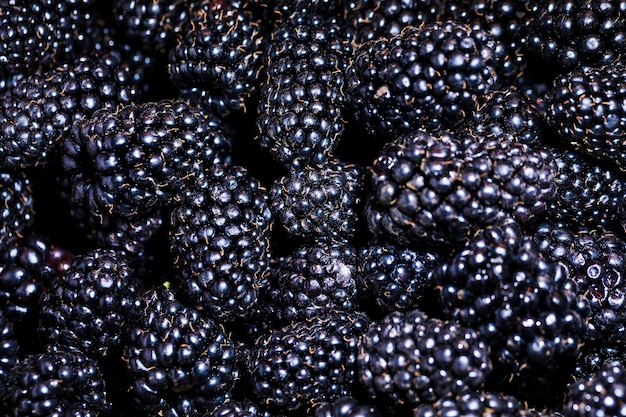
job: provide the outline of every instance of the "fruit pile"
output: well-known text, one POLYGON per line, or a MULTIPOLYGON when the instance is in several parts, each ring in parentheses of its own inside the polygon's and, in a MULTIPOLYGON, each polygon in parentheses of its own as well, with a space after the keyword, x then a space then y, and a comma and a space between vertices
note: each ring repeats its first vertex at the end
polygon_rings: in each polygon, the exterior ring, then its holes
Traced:
POLYGON ((282 417, 625 416, 626 407, 626 0, 0 0, 0 416, 37 417, 282 417))

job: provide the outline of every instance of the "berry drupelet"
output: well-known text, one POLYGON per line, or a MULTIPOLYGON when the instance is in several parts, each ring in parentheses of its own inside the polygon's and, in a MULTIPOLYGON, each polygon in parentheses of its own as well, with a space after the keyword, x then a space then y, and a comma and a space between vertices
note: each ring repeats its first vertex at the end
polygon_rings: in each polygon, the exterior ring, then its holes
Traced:
POLYGON ((606 346, 622 346, 626 341, 626 243, 620 235, 602 228, 587 229, 572 222, 547 221, 537 225, 532 237, 542 252, 550 259, 563 265, 567 269, 567 274, 577 285, 577 292, 588 300, 590 311, 583 340, 587 342, 602 343, 606 346))
POLYGON ((232 111, 246 111, 250 97, 256 92, 259 85, 263 53, 266 47, 266 37, 260 21, 245 2, 235 1, 220 2, 208 1, 192 9, 193 13, 189 22, 181 28, 183 32, 169 54, 168 71, 172 81, 179 87, 180 95, 193 101, 218 115, 226 115, 232 111), (220 3, 228 3, 223 7, 216 7, 220 3))
POLYGON ((98 362, 82 352, 69 352, 59 351, 48 353, 32 353, 21 359, 16 366, 12 368, 8 388, 8 394, 2 399, 8 409, 8 415, 15 417, 40 416, 95 416, 104 415, 110 410, 111 405, 108 399, 107 388, 98 362))
POLYGON ((74 61, 44 72, 38 72, 21 79, 3 95, 0 107, 0 165, 19 169, 45 165, 55 157, 57 142, 71 131, 73 122, 84 116, 90 116, 97 110, 103 108, 112 109, 121 104, 127 104, 138 99, 142 92, 140 84, 143 80, 143 69, 125 60, 123 54, 117 51, 104 51, 80 56, 74 61))
POLYGON ((69 267, 52 285, 44 294, 40 304, 38 334, 49 350, 76 350, 81 351, 95 358, 103 358, 113 350, 119 350, 125 342, 125 338, 130 324, 134 319, 138 310, 141 287, 126 259, 112 250, 98 249, 75 256, 69 267))
POLYGON ((581 153, 602 162, 616 166, 621 170, 626 170, 626 150, 624 146, 626 119, 626 109, 621 105, 626 96, 626 64, 617 62, 612 64, 596 67, 588 67, 571 71, 555 78, 545 97, 547 123, 555 133, 560 142, 581 153))
POLYGON ((410 408, 421 403, 433 403, 448 396, 457 394, 468 389, 475 390, 482 388, 491 370, 490 349, 482 336, 472 328, 449 321, 429 317, 421 310, 411 310, 406 312, 392 312, 380 320, 372 322, 359 343, 358 364, 359 379, 369 396, 381 403, 388 403, 400 408, 410 408))
POLYGON ((172 208, 170 219, 169 241, 174 267, 179 274, 181 291, 193 306, 206 311, 208 315, 219 321, 226 321, 245 316, 250 308, 257 301, 258 286, 267 269, 273 219, 270 209, 267 191, 256 178, 252 177, 246 169, 236 165, 229 168, 217 165, 199 178, 184 192, 176 206, 172 208))
POLYGON ((280 165, 284 167, 318 164, 328 160, 337 147, 345 126, 343 118, 345 73, 352 51, 350 43, 342 33, 342 23, 337 19, 326 19, 316 14, 299 12, 278 23, 272 32, 264 56, 265 78, 262 83, 257 109, 256 130, 258 144, 280 165))
MULTIPOLYGON (((413 417, 440 417, 453 416, 476 417, 519 417, 526 416, 523 404, 516 397, 493 392, 488 392, 477 390, 467 390, 458 394, 443 398, 432 404, 419 404, 415 409, 413 417)), ((544 417, 548 415, 541 414, 544 417)))
POLYGON ((366 316, 358 314, 348 314, 338 311, 332 313, 320 315, 301 321, 295 321, 281 328, 260 336, 250 350, 246 365, 252 384, 254 394, 260 403, 277 412, 292 412, 324 402, 333 401, 341 397, 352 393, 357 383, 357 372, 356 365, 358 341, 370 322, 366 316))
POLYGON ((404 246, 396 245, 382 241, 373 241, 359 249, 357 267, 357 281, 359 293, 363 303, 372 302, 378 311, 386 314, 396 311, 405 311, 419 307, 428 302, 426 298, 434 294, 434 283, 432 279, 432 272, 436 264, 441 261, 442 256, 437 252, 424 248, 420 249, 404 246))
POLYGON ((583 0, 579 1, 565 0, 538 1, 528 17, 528 24, 526 42, 527 48, 546 62, 554 64, 563 71, 568 71, 581 66, 607 64, 611 65, 618 62, 626 50, 626 25, 624 17, 626 13, 626 1, 618 0, 583 0))
POLYGON ((554 182, 556 166, 549 148, 531 147, 521 142, 510 142, 498 137, 488 137, 481 140, 465 133, 439 132, 435 134, 419 131, 410 135, 405 135, 385 144, 372 166, 372 190, 366 202, 365 216, 370 230, 376 237, 387 238, 398 245, 423 242, 452 246, 459 246, 475 231, 506 217, 513 218, 525 225, 541 217, 557 191, 554 182))
POLYGON ((97 214, 110 214, 120 217, 130 217, 166 206, 200 173, 216 164, 225 164, 230 162, 231 145, 230 138, 224 133, 220 119, 180 100, 163 100, 156 102, 132 103, 113 109, 101 109, 75 123, 70 134, 60 142, 63 168, 70 180, 73 202, 97 214))
POLYGON ((479 97, 494 89, 498 83, 498 77, 494 65, 494 43, 487 31, 475 30, 464 24, 451 20, 446 22, 435 21, 416 27, 407 27, 398 35, 371 40, 360 45, 355 51, 346 78, 346 104, 356 121, 371 135, 392 138, 423 128, 430 130, 453 127, 472 115, 476 111, 479 97))
POLYGON ((276 220, 285 230, 289 236, 309 240, 317 238, 350 239, 354 237, 360 218, 365 189, 366 172, 364 168, 356 164, 347 163, 337 160, 332 160, 321 165, 296 168, 275 180, 269 192, 271 208, 276 220))
POLYGON ((551 402, 563 391, 566 377, 579 353, 580 345, 584 338, 590 303, 578 293, 575 281, 569 278, 564 267, 544 255, 531 236, 525 234, 517 222, 506 220, 482 229, 469 239, 464 247, 454 253, 452 257, 435 268, 433 278, 439 287, 440 302, 445 314, 456 322, 476 329, 485 339, 491 348, 491 356, 494 366, 491 382, 530 402, 551 402))
MULTIPOLYGON (((15 325, 4 317, 4 315, 0 310, 0 399, 4 398, 9 387, 7 386, 12 369, 17 363, 19 359, 19 342, 15 333, 15 325)), ((0 406, 0 413, 2 410, 2 406, 0 406)))
POLYGON ((129 333, 129 339, 123 355, 125 361, 130 382, 130 401, 135 409, 145 415, 151 416, 160 415, 166 416, 199 415, 204 410, 211 409, 221 403, 229 394, 239 376, 235 345, 221 327, 197 310, 183 306, 169 289, 161 287, 145 293, 143 307, 132 324, 129 333))

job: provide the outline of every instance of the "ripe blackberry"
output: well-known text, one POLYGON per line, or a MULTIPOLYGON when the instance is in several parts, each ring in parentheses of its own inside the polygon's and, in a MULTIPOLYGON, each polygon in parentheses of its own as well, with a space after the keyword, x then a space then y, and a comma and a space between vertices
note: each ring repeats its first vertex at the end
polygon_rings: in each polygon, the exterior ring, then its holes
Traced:
POLYGON ((494 65, 494 44, 488 33, 482 30, 473 30, 468 26, 456 21, 434 21, 415 27, 407 27, 400 34, 387 38, 376 39, 363 43, 356 49, 346 77, 346 104, 355 119, 369 134, 390 138, 403 134, 411 133, 420 128, 430 129, 451 128, 468 118, 476 111, 479 98, 498 86, 498 77, 494 65))
POLYGON ((331 16, 340 9, 341 1, 333 0, 273 0, 274 12, 279 20, 290 19, 295 13, 313 13, 324 17, 331 16))
POLYGON ((559 392, 563 392, 566 376, 579 352, 579 347, 583 339, 589 309, 587 300, 577 292, 576 283, 568 277, 564 267, 545 256, 530 236, 524 234, 518 223, 507 220, 481 229, 450 259, 435 268, 433 278, 438 285, 441 304, 445 314, 460 324, 474 328, 485 338, 490 347, 494 370, 491 381, 532 404, 554 401, 559 392))
POLYGON ((263 82, 257 107, 258 115, 256 122, 256 139, 261 147, 280 165, 286 167, 293 166, 299 167, 325 162, 337 147, 345 125, 343 118, 344 75, 352 50, 348 41, 342 33, 342 25, 338 19, 325 19, 318 15, 309 13, 297 13, 278 24, 272 32, 264 56, 265 78, 263 82))
POLYGON ((336 241, 319 239, 312 243, 304 244, 298 247, 279 264, 276 273, 276 284, 279 292, 277 296, 282 308, 281 318, 287 323, 294 321, 300 321, 317 315, 324 314, 338 310, 349 312, 353 312, 360 309, 357 291, 356 274, 357 253, 355 248, 350 244, 336 241))
POLYGON ((441 255, 437 252, 425 248, 421 249, 402 246, 375 241, 360 248, 358 252, 357 275, 357 281, 360 297, 366 302, 372 302, 380 312, 387 314, 393 311, 405 311, 423 306, 434 289, 434 283, 432 279, 432 272, 435 266, 441 259, 441 255))
POLYGON ((471 328, 448 321, 428 317, 425 313, 419 310, 412 310, 405 312, 392 312, 379 321, 373 321, 359 343, 358 366, 360 381, 369 396, 380 402, 394 404, 399 407, 409 408, 420 403, 432 403, 450 395, 454 395, 469 389, 476 390, 482 388, 491 370, 490 350, 489 346, 478 332, 471 328))
POLYGON ((229 398, 209 412, 205 412, 200 416, 205 417, 262 417, 260 412, 255 405, 247 401, 240 401, 229 398))
POLYGON ((620 208, 626 201, 626 178, 617 170, 613 167, 604 165, 575 151, 553 146, 552 150, 558 169, 554 180, 557 187, 556 198, 549 204, 547 212, 549 217, 566 221, 574 221, 583 226, 594 228, 600 226, 609 230, 619 230, 620 208))
POLYGON ((608 363, 614 361, 626 362, 626 353, 623 346, 606 346, 602 343, 586 343, 581 349, 581 353, 577 359, 575 367, 572 373, 572 383, 591 376, 594 372, 598 372, 608 363))
POLYGON ((250 306, 256 302, 260 280, 267 271, 270 237, 273 221, 265 188, 241 166, 226 168, 217 165, 207 175, 198 177, 196 182, 185 192, 180 201, 171 211, 169 241, 174 267, 180 275, 180 287, 193 306, 206 311, 213 318, 220 321, 226 321, 245 316, 250 306))
POLYGON ((493 392, 467 390, 456 395, 443 398, 432 404, 421 404, 417 406, 414 413, 414 417, 435 417, 454 416, 477 417, 515 417, 526 416, 523 405, 516 397, 493 392))
POLYGON ((272 212, 279 223, 290 236, 307 239, 322 237, 334 238, 340 240, 354 237, 360 217, 365 186, 365 170, 358 165, 335 160, 319 166, 308 166, 294 169, 275 180, 269 192, 272 212))
POLYGON ((94 22, 91 12, 93 2, 56 1, 52 0, 37 0, 26 2, 11 0, 3 0, 0 4, 0 54, 3 58, 0 64, 0 73, 9 75, 20 74, 25 75, 30 74, 40 69, 50 69, 72 58, 72 53, 79 49, 80 40, 89 26, 94 22))
POLYGON ((84 116, 90 116, 97 110, 103 108, 111 109, 123 103, 128 103, 138 99, 141 92, 139 85, 143 80, 142 70, 124 61, 121 52, 104 52, 80 57, 72 62, 46 72, 38 72, 21 79, 3 96, 0 108, 0 165, 20 169, 35 166, 43 166, 55 157, 56 143, 71 130, 73 122, 84 116))
POLYGON ((474 30, 487 30, 495 41, 494 55, 495 67, 500 79, 502 86, 509 86, 523 74, 528 61, 525 55, 524 32, 532 7, 533 0, 471 0, 473 1, 445 2, 444 10, 441 14, 443 19, 450 19, 466 23, 474 30))
POLYGON ((429 23, 440 19, 442 10, 442 0, 419 0, 397 1, 369 0, 349 0, 343 2, 343 11, 347 29, 352 32, 356 46, 370 40, 398 35, 404 28, 409 26, 418 27, 423 24, 429 23))
POLYGON ((507 89, 497 90, 487 94, 479 99, 479 105, 474 115, 468 120, 466 128, 476 137, 487 137, 500 138, 500 140, 521 142, 530 146, 536 146, 542 144, 543 120, 540 114, 528 96, 513 87, 507 89))
MULTIPOLYGON (((4 317, 4 315, 0 310, 0 399, 4 398, 8 390, 9 377, 10 377, 12 369, 18 362, 19 342, 15 333, 15 325, 4 317)), ((0 406, 0 410, 2 410, 2 406, 0 406)))
POLYGON ((182 33, 175 46, 169 53, 168 72, 173 82, 181 89, 180 94, 184 97, 199 103, 210 111, 220 115, 225 115, 232 111, 245 111, 251 95, 255 93, 259 84, 263 53, 266 41, 261 23, 244 2, 234 1, 224 7, 212 8, 216 2, 205 2, 202 7, 194 11, 189 23, 181 28, 182 33))
POLYGON ((93 416, 104 415, 111 407, 104 378, 98 362, 81 352, 67 352, 60 351, 49 353, 32 353, 21 359, 17 365, 12 369, 9 381, 8 393, 4 399, 11 416, 19 417, 34 416, 93 416))
POLYGON ((375 406, 364 404, 354 397, 348 396, 343 396, 332 402, 325 402, 315 408, 314 417, 381 417, 384 415, 375 406))
POLYGON ((217 117, 206 113, 181 100, 164 100, 156 102, 132 103, 113 109, 102 109, 74 124, 71 134, 61 141, 62 167, 71 180, 73 201, 97 214, 110 214, 120 217, 130 217, 166 206, 198 173, 215 165, 229 163, 231 148, 230 138, 223 132, 221 122, 217 117))
POLYGON ((590 157, 616 166, 622 170, 626 170, 626 150, 623 145, 626 120, 626 111, 621 104, 625 98, 626 84, 626 65, 622 63, 614 63, 599 67, 589 67, 578 69, 557 77, 545 97, 546 105, 546 120, 562 143, 590 157))
POLYGON ((333 401, 343 396, 352 394, 357 378, 356 361, 358 339, 366 329, 370 321, 362 314, 348 314, 337 311, 333 313, 319 315, 303 321, 295 321, 278 330, 273 330, 257 339, 246 362, 246 367, 250 375, 254 394, 262 404, 275 411, 293 411, 322 402, 333 401))
POLYGON ((460 245, 475 231, 505 217, 513 218, 523 224, 528 224, 541 216, 557 191, 554 182, 556 166, 549 149, 489 137, 479 140, 468 134, 441 132, 434 134, 419 131, 411 135, 405 135, 385 145, 372 165, 372 190, 366 203, 365 215, 370 231, 379 237, 387 237, 397 244, 424 242, 437 244, 460 245))
POLYGON ((596 417, 613 415, 616 416, 626 414, 626 374, 624 369, 625 365, 620 361, 610 361, 604 365, 601 369, 593 373, 589 376, 576 381, 569 390, 567 396, 564 406, 564 416, 569 417, 583 416, 590 417, 596 417))
POLYGON ((545 61, 558 66, 563 72, 585 65, 613 64, 619 61, 626 50, 626 24, 624 18, 626 11, 626 2, 619 0, 584 0, 580 1, 564 0, 550 0, 538 2, 529 19, 526 40, 527 48, 545 61))
POLYGON ((146 292, 144 299, 144 307, 131 326, 128 343, 123 355, 126 362, 130 383, 130 401, 134 408, 146 415, 176 416, 181 415, 199 415, 204 410, 211 409, 222 402, 232 389, 239 373, 235 355, 235 345, 220 326, 195 309, 185 307, 176 299, 171 291, 163 287, 146 292))
POLYGON ((137 312, 141 287, 128 263, 122 256, 111 250, 100 249, 89 251, 74 258, 68 269, 45 293, 40 304, 38 334, 49 348, 55 350, 79 350, 95 358, 104 358, 110 351, 121 347, 124 342, 127 331, 137 312))
POLYGON ((601 228, 587 229, 579 226, 575 223, 549 221, 538 225, 533 237, 539 248, 548 258, 565 266, 568 277, 577 284, 577 293, 586 298, 590 307, 590 312, 583 340, 587 342, 597 342, 614 346, 626 343, 626 241, 613 232, 601 228))
POLYGON ((119 217, 108 213, 96 213, 72 199, 72 187, 70 179, 62 172, 56 172, 54 180, 56 196, 55 202, 61 207, 67 218, 84 239, 90 243, 92 248, 105 248, 114 250, 120 254, 132 258, 143 255, 149 241, 162 229, 164 222, 163 210, 151 210, 126 218, 119 217))
POLYGON ((194 2, 186 0, 161 0, 157 1, 147 0, 135 0, 131 1, 121 0, 114 0, 112 5, 113 17, 119 29, 130 41, 139 45, 147 51, 165 53, 171 49, 175 43, 176 37, 182 35, 182 29, 190 19, 191 15, 190 10, 194 2))
POLYGON ((3 207, 0 211, 0 248, 3 248, 12 239, 22 235, 33 226, 35 219, 34 199, 33 190, 30 179, 26 172, 22 170, 5 169, 0 171, 0 207, 3 207))
POLYGON ((38 233, 31 233, 24 236, 10 241, 0 252, 0 309, 3 313, 5 318, 17 324, 24 323, 37 316, 41 296, 44 290, 49 287, 54 278, 55 272, 47 263, 51 247, 49 240, 46 236, 38 233))

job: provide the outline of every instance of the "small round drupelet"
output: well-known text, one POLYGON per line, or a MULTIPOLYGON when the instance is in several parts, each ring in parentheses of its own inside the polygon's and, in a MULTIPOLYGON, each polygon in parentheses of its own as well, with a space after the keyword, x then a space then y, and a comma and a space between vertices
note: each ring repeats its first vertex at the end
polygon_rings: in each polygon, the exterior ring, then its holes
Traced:
POLYGON ((565 417, 584 417, 620 416, 626 414, 626 375, 624 362, 617 360, 608 362, 599 370, 586 377, 579 379, 570 387, 565 401, 563 413, 565 417))

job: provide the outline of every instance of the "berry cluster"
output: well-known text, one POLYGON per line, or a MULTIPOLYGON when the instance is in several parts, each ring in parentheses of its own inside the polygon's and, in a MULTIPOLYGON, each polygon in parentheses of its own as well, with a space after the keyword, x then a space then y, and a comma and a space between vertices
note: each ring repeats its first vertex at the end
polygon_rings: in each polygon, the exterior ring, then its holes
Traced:
POLYGON ((15 417, 383 417, 626 416, 626 10, 626 0, 33 0, 0 0, 0 415, 15 417))

